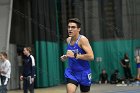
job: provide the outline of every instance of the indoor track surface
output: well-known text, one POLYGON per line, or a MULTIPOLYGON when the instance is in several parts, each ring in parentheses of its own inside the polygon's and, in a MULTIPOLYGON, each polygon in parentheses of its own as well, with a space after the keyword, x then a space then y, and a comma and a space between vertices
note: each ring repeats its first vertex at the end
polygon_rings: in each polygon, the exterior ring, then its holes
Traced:
MULTIPOLYGON (((140 86, 119 86, 108 84, 93 84, 91 87, 91 92, 89 93, 140 93, 140 86)), ((35 89, 35 93, 66 93, 65 85, 60 85, 58 86, 46 88, 41 88, 35 89)), ((23 91, 21 90, 9 90, 8 93, 23 93, 23 91)), ((80 93, 79 86, 76 92, 76 93, 80 93)))

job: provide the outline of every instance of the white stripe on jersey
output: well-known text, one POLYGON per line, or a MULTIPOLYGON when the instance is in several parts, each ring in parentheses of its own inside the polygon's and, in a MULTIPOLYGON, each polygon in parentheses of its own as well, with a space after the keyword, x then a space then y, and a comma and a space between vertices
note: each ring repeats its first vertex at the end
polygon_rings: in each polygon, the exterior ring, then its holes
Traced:
POLYGON ((35 60, 33 56, 31 55, 30 55, 32 62, 32 66, 35 66, 35 60))

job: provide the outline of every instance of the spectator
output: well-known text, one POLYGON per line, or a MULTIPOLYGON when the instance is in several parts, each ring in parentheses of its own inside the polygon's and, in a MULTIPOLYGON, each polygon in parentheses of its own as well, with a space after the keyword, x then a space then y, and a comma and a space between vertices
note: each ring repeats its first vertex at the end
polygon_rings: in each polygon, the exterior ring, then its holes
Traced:
POLYGON ((117 70, 115 70, 111 75, 110 80, 111 85, 112 84, 116 84, 120 82, 121 82, 121 78, 120 80, 118 73, 119 75, 119 71, 117 70))
POLYGON ((29 47, 24 47, 23 52, 25 56, 23 60, 23 68, 22 75, 20 77, 21 80, 23 80, 23 87, 24 93, 28 93, 28 89, 30 92, 30 93, 34 93, 34 86, 35 72, 35 60, 33 56, 31 54, 31 48, 29 47))
POLYGON ((121 61, 121 65, 122 65, 124 71, 125 79, 132 79, 131 71, 130 66, 130 60, 127 53, 126 54, 125 52, 124 57, 121 61))
POLYGON ((6 52, 1 52, 0 55, 0 60, 2 61, 0 69, 0 84, 1 88, 0 89, 0 93, 7 93, 7 85, 10 79, 11 69, 11 64, 9 60, 8 61, 8 56, 6 52))
POLYGON ((140 56, 138 54, 136 57, 137 69, 137 80, 140 80, 140 56))
POLYGON ((102 72, 99 77, 99 82, 100 84, 103 83, 107 84, 108 82, 108 74, 107 74, 105 69, 103 69, 102 72))

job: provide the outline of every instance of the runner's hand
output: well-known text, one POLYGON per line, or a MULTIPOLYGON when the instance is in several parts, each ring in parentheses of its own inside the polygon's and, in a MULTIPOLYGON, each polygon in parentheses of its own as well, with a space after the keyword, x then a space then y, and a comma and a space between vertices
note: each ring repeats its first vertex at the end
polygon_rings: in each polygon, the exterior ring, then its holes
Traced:
POLYGON ((65 61, 67 59, 67 55, 64 55, 59 58, 63 61, 65 61))
POLYGON ((67 57, 69 57, 74 58, 74 54, 71 50, 67 50, 67 54, 66 52, 67 57))

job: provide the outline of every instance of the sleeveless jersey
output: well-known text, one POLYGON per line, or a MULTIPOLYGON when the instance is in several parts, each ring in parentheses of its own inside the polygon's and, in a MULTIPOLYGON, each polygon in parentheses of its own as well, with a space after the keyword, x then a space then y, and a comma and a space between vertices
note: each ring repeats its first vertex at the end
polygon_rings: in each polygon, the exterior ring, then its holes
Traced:
MULTIPOLYGON (((68 64, 70 69, 76 71, 81 71, 90 69, 90 66, 88 61, 74 58, 70 58, 69 56, 68 60, 68 64)), ((78 46, 78 42, 80 39, 82 35, 79 35, 79 36, 75 43, 73 44, 75 45, 71 45, 70 42, 67 47, 67 50, 70 50, 74 53, 81 54, 85 54, 86 53, 83 49, 78 46)))

